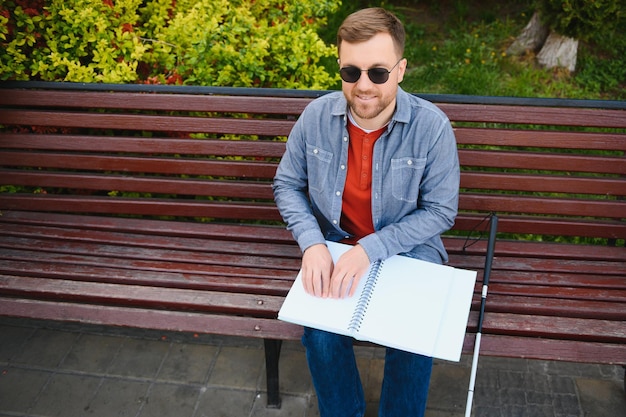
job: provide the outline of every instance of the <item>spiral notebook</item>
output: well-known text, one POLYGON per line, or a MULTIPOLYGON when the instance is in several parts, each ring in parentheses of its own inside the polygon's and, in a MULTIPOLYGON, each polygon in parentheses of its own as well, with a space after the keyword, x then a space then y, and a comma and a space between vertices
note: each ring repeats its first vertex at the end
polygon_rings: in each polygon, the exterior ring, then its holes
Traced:
MULTIPOLYGON (((395 255, 383 261, 373 263, 367 273, 360 281, 353 297, 340 299, 321 298, 306 294, 299 273, 280 310, 278 318, 284 321, 350 336, 356 339, 451 361, 459 361, 463 344, 477 272, 432 263, 403 256, 395 255)), ((326 242, 335 261, 351 246, 333 242, 326 242)))

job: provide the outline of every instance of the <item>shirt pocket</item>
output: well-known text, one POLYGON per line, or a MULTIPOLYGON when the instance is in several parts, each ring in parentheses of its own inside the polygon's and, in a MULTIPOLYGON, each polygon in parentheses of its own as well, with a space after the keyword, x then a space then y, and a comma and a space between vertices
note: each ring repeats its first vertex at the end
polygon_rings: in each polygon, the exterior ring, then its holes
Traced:
POLYGON ((394 198, 401 201, 410 202, 416 202, 419 194, 420 184, 426 164, 426 159, 405 157, 391 160, 392 182, 392 191, 394 198))
POLYGON ((309 184, 309 188, 316 191, 322 191, 329 188, 330 186, 327 181, 328 175, 330 170, 333 153, 329 151, 322 149, 318 146, 307 143, 306 145, 308 178, 309 184))

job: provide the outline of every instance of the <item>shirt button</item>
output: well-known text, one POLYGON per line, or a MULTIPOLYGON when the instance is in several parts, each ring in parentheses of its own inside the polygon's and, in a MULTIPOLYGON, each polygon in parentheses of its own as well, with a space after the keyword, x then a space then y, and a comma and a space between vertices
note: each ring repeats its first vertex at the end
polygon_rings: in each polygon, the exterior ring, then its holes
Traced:
POLYGON ((333 220, 333 224, 336 225, 338 224, 338 221, 337 220, 333 220))
POLYGON ((348 141, 348 137, 346 136, 344 136, 343 139, 344 142, 347 142, 348 141))
POLYGON ((341 169, 344 170, 346 169, 346 166, 345 165, 341 165, 341 169))
POLYGON ((340 196, 341 194, 340 190, 339 192, 338 190, 336 193, 336 196, 340 196))
POLYGON ((408 160, 407 164, 410 165, 414 164, 413 163, 412 160, 408 160))
POLYGON ((318 149, 314 149, 313 152, 314 154, 318 154, 319 152, 319 150, 318 149))

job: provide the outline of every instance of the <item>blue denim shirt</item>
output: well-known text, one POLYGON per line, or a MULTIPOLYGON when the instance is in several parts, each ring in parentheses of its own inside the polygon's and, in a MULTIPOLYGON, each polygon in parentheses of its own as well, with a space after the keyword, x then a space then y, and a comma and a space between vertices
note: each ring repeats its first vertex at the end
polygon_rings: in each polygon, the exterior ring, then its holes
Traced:
MULTIPOLYGON (((357 241, 365 250, 371 261, 382 260, 396 254, 402 254, 437 263, 447 262, 447 255, 439 235, 453 226, 458 206, 459 166, 455 136, 447 116, 432 103, 409 94, 398 88, 396 110, 385 132, 375 143, 372 164, 372 204, 371 208, 375 232, 357 241)), ((302 250, 326 240, 338 241, 350 235, 341 229, 342 195, 346 181, 348 157, 347 102, 342 92, 332 92, 311 102, 303 112, 291 132, 273 183, 275 201, 287 225, 302 250)))

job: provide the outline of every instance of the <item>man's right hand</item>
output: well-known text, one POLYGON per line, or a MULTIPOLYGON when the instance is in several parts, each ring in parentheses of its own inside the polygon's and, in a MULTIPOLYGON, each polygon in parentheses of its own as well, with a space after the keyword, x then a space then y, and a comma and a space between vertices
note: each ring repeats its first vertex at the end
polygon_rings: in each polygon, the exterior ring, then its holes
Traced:
POLYGON ((314 296, 327 298, 330 294, 330 281, 334 266, 332 257, 326 245, 322 244, 316 244, 306 249, 303 254, 302 261, 302 280, 306 292, 314 296))

